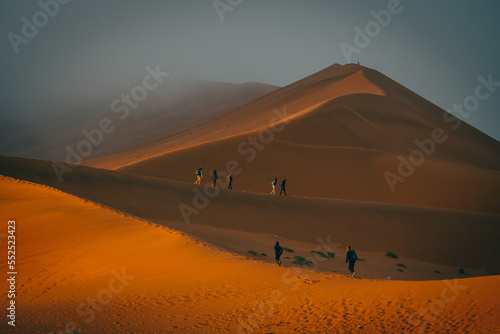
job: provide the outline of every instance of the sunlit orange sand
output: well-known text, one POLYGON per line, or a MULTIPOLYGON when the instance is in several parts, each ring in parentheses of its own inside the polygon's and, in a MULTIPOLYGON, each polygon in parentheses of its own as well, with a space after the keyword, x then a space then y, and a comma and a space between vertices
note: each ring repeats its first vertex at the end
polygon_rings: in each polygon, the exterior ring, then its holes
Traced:
MULTIPOLYGON (((18 266, 17 329, 24 333, 62 332, 66 326, 80 326, 83 333, 222 333, 226 332, 257 333, 349 333, 413 333, 421 331, 440 333, 490 333, 498 330, 500 298, 500 277, 496 276, 444 281, 412 282, 347 278, 346 276, 282 267, 231 254, 198 241, 184 234, 170 230, 49 188, 4 177, 0 180, 1 192, 1 210, 4 216, 14 215, 17 223, 18 266)), ((2 332, 9 327, 3 321, 2 332)), ((0 270, 7 271, 3 263, 0 270)))

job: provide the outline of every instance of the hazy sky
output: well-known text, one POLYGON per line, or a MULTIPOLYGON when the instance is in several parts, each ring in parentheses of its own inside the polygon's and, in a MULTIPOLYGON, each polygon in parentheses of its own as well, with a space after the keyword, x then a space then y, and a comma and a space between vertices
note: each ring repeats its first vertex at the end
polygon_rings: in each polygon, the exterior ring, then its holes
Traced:
MULTIPOLYGON (((0 56, 2 75, 0 98, 1 130, 13 121, 29 123, 44 116, 42 111, 68 104, 79 104, 82 111, 95 100, 113 98, 141 83, 146 67, 159 65, 162 71, 171 73, 170 81, 180 77, 232 82, 255 81, 284 86, 333 64, 347 62, 340 46, 342 42, 355 46, 355 27, 365 30, 366 25, 372 28, 370 42, 360 46, 351 60, 382 72, 446 110, 475 93, 479 75, 500 82, 500 0, 473 1, 469 0, 401 0, 397 7, 397 1, 293 0, 167 0, 146 1, 58 0, 67 3, 54 6, 56 0, 12 1, 2 2, 0 25, 3 38, 0 56), (378 12, 394 5, 390 20, 383 16, 385 26, 370 24, 374 19, 370 11, 378 12), (40 14, 41 3, 46 3, 52 15, 40 14), (26 27, 35 22, 41 26, 36 33, 26 27), (219 14, 213 4, 218 4, 219 14)), ((500 141, 500 86, 496 88, 465 121, 500 141)))

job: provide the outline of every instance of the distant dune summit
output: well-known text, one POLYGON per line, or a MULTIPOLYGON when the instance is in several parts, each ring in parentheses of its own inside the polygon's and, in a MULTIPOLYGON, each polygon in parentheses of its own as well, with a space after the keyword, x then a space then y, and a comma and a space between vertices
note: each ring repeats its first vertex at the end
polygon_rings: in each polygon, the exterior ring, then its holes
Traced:
POLYGON ((199 166, 235 174, 235 189, 265 193, 269 192, 270 182, 277 176, 287 177, 289 195, 417 205, 496 214, 500 213, 500 143, 375 70, 354 64, 340 65, 336 64, 283 88, 274 91, 202 125, 179 134, 162 143, 156 143, 156 152, 148 160, 132 161, 123 156, 108 157, 107 163, 123 171, 192 183, 194 170, 199 166))

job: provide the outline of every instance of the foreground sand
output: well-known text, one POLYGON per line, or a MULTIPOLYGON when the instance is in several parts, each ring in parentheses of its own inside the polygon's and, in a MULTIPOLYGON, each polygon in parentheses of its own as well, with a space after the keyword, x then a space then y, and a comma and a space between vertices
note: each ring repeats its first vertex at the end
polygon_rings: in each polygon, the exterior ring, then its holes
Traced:
MULTIPOLYGON (((82 333, 225 333, 249 332, 258 333, 324 333, 328 332, 351 333, 414 333, 425 328, 425 332, 444 333, 494 333, 500 323, 500 293, 498 289, 500 277, 495 276, 446 281, 410 282, 348 278, 344 276, 282 267, 231 254, 177 232, 123 214, 50 188, 2 177, 0 181, 2 219, 15 219, 17 223, 18 263, 17 332, 30 333, 62 332, 66 324, 77 323, 82 329, 82 333), (94 310, 88 307, 94 303, 94 310)), ((3 320, 0 329, 4 333, 8 327, 3 320)), ((3 262, 0 270, 7 271, 3 262)))

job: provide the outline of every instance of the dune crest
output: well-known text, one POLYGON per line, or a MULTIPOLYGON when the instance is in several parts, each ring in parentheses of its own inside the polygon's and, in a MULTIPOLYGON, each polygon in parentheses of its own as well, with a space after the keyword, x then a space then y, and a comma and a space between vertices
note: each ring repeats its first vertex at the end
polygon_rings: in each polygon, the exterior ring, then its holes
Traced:
POLYGON ((335 64, 326 69, 259 98, 220 116, 213 120, 199 126, 194 127, 168 138, 157 140, 149 145, 138 147, 132 152, 116 154, 84 162, 88 165, 115 169, 180 149, 195 146, 200 144, 257 130, 269 126, 274 115, 272 111, 276 109, 282 110, 286 107, 286 118, 311 107, 311 105, 319 104, 347 94, 366 93, 384 95, 383 90, 368 79, 364 74, 366 68, 352 64, 344 65, 335 64), (131 153, 140 152, 140 158, 131 153))
POLYGON ((116 168, 121 171, 191 183, 194 169, 201 165, 209 170, 221 170, 231 161, 237 161, 242 168, 242 174, 238 176, 239 189, 267 194, 267 184, 277 176, 288 179, 293 195, 412 205, 496 214, 500 214, 500 198, 494 194, 500 192, 500 143, 461 121, 377 71, 352 64, 342 66, 335 65, 253 101, 191 131, 191 135, 181 135, 171 139, 160 154, 116 168), (283 115, 282 119, 276 119, 276 115, 283 115))

